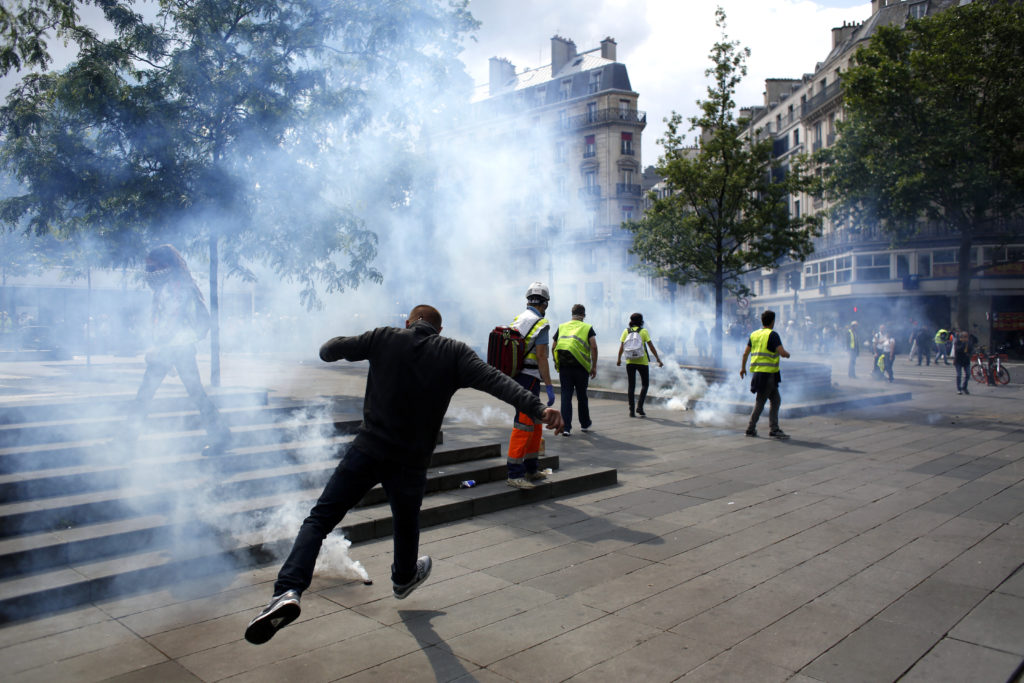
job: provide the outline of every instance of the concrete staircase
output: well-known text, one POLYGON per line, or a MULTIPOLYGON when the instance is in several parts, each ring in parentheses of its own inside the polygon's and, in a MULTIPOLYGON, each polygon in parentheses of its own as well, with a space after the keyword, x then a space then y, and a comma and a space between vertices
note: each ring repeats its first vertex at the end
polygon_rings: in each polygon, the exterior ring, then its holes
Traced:
MULTIPOLYGON (((212 396, 235 434, 233 448, 221 456, 205 458, 199 454, 205 438, 196 413, 186 396, 157 397, 143 435, 132 447, 118 442, 131 397, 107 396, 48 402, 44 399, 6 402, 0 408, 0 603, 0 624, 212 574, 279 561, 289 548, 299 524, 337 464, 338 453, 359 424, 361 408, 357 400, 342 398, 311 403, 269 399, 266 392, 224 391, 212 396)), ((615 469, 579 465, 553 475, 549 483, 526 492, 504 486, 505 470, 501 443, 484 443, 468 428, 447 426, 432 460, 421 518, 424 527, 616 483, 615 469), (459 488, 465 480, 476 480, 473 488, 459 488)), ((393 521, 382 490, 378 485, 344 520, 342 530, 353 543, 390 535, 393 521)), ((560 469, 558 456, 541 457, 541 468, 560 469)))

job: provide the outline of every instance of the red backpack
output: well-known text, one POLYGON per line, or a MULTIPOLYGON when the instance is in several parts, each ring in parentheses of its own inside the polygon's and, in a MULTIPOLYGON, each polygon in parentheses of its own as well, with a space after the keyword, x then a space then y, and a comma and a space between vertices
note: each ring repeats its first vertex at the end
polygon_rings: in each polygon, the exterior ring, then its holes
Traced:
POLYGON ((516 328, 509 326, 496 326, 489 335, 486 362, 505 374, 514 377, 523 371, 528 350, 526 340, 516 328))

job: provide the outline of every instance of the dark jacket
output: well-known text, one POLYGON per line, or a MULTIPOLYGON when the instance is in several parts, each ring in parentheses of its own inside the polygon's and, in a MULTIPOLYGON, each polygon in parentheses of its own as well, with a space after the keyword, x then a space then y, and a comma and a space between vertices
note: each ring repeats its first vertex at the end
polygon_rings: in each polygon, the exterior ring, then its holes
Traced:
POLYGON ((474 388, 488 393, 508 403, 539 421, 543 420, 544 406, 538 399, 513 380, 487 364, 465 343, 439 335, 434 327, 424 321, 419 321, 408 329, 382 327, 354 337, 335 337, 320 348, 320 359, 329 362, 344 359, 350 361, 369 360, 370 368, 367 378, 362 423, 352 444, 369 455, 412 465, 427 467, 452 395, 460 388, 474 388))

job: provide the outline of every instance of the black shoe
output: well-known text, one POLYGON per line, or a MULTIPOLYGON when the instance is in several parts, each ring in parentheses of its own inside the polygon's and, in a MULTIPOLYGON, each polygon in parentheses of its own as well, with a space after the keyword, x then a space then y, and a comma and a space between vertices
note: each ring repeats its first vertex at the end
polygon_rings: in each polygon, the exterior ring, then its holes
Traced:
POLYGON ((758 435, 756 431, 757 430, 748 430, 750 429, 746 430, 745 435, 748 437, 757 437, 758 435))
POLYGON ((636 415, 635 411, 631 409, 629 412, 629 416, 632 418, 637 416, 636 415))
POLYGON ((295 590, 288 590, 281 594, 274 596, 266 608, 250 622, 245 631, 245 639, 252 644, 263 644, 270 640, 278 630, 293 622, 300 614, 300 594, 295 590))
POLYGON ((963 391, 963 394, 968 394, 970 393, 966 387, 964 387, 962 391, 963 391))
POLYGON ((641 417, 645 417, 647 415, 646 414, 642 409, 638 409, 635 413, 641 417))
POLYGON ((791 438, 790 436, 784 432, 780 428, 779 430, 771 431, 769 434, 770 437, 779 439, 783 440, 791 438))
POLYGON ((429 577, 432 567, 432 559, 428 556, 421 556, 416 563, 416 573, 413 579, 409 582, 403 585, 393 584, 393 594, 396 599, 404 599, 429 577))

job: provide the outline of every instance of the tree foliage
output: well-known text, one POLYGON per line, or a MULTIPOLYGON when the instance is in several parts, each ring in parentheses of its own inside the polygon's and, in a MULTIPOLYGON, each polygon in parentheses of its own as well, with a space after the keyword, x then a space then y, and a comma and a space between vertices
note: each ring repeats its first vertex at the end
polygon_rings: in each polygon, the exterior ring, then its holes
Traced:
POLYGON ((759 141, 748 135, 748 120, 734 118, 736 87, 746 74, 746 61, 750 51, 725 37, 725 14, 720 7, 716 12, 716 22, 723 34, 709 54, 713 65, 705 71, 710 80, 706 99, 699 101, 700 115, 689 118, 690 130, 701 132, 696 147, 687 147, 681 130, 682 116, 673 112, 664 138, 658 141, 665 150, 656 169, 669 190, 663 197, 652 197, 652 204, 640 220, 624 226, 635 234, 631 251, 641 257, 643 272, 682 285, 694 283, 712 286, 715 293, 717 338, 715 342, 716 360, 720 360, 724 292, 749 294, 741 276, 755 270, 774 266, 785 257, 801 260, 812 250, 811 238, 820 224, 814 215, 790 216, 788 195, 810 188, 813 182, 796 161, 784 169, 773 156, 771 138, 759 141))
POLYGON ((973 272, 982 264, 971 264, 971 247, 978 236, 1002 232, 1005 239, 1019 225, 1024 204, 1024 99, 1020 96, 1024 77, 1024 3, 1000 0, 975 2, 897 27, 880 27, 867 46, 856 53, 853 65, 843 76, 844 115, 836 145, 821 153, 827 165, 825 183, 838 215, 851 215, 855 227, 879 224, 898 242, 916 232, 924 218, 948 226, 958 235, 958 302, 956 324, 965 329, 968 323, 968 293, 973 272))
POLYGON ((113 0, 98 1, 117 36, 103 41, 85 29, 70 32, 79 41, 80 58, 60 74, 29 74, 13 92, 0 114, 3 136, 0 160, 25 191, 0 203, 0 217, 10 226, 26 218, 36 232, 88 233, 110 244, 128 246, 110 256, 114 265, 142 257, 137 242, 171 241, 190 251, 208 252, 216 375, 218 269, 222 260, 230 273, 252 278, 254 263, 268 264, 281 280, 299 282, 305 305, 320 306, 320 292, 335 293, 383 277, 372 265, 377 241, 357 208, 373 201, 372 180, 389 174, 382 148, 413 148, 421 128, 444 108, 441 95, 469 82, 457 57, 463 37, 477 26, 462 0, 401 0, 385 3, 368 0, 161 0, 154 21, 113 0))

